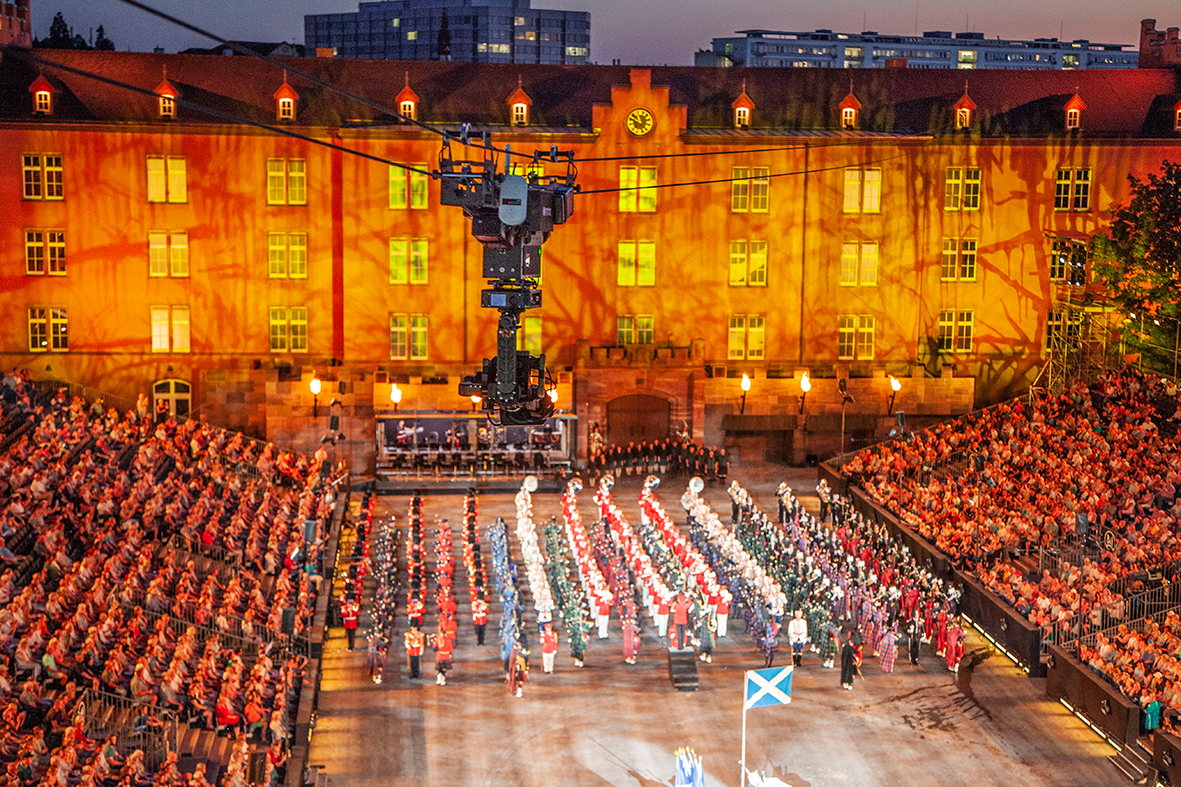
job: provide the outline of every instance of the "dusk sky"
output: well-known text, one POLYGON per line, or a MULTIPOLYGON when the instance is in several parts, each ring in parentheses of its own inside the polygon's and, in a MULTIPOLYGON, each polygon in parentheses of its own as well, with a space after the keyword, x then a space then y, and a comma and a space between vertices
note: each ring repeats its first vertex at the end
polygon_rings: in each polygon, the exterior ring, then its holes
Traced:
MULTIPOLYGON (((970 0, 873 0, 831 0, 819 4, 794 0, 737 0, 729 3, 701 0, 533 0, 536 7, 590 11, 592 22, 591 60, 606 64, 619 57, 625 64, 691 65, 695 50, 709 48, 710 39, 748 28, 803 30, 827 28, 842 32, 874 30, 884 34, 911 34, 925 30, 976 31, 990 38, 1057 37, 1137 45, 1140 19, 1156 18, 1158 29, 1181 25, 1181 7, 1176 0, 1133 0, 1126 4, 1097 0, 997 0, 985 4, 970 0)), ((152 5, 230 39, 303 42, 304 14, 357 11, 357 0, 148 0, 152 5)), ((146 51, 160 45, 169 53, 192 46, 213 46, 212 42, 157 20, 116 0, 32 0, 35 36, 46 36, 54 13, 61 11, 75 32, 87 37, 100 23, 120 50, 146 51)))

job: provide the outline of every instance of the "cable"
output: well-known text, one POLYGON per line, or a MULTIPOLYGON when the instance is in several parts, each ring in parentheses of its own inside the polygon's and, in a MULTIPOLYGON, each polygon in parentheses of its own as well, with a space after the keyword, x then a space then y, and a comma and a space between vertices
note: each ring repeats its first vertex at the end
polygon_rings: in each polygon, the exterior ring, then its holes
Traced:
MULTIPOLYGON (((314 144, 434 178, 439 174, 341 146, 296 132, 287 128, 249 119, 230 113, 214 109, 177 97, 174 100, 177 105, 190 108, 202 113, 225 120, 259 128, 314 144)), ((10 48, 5 50, 5 56, 19 58, 31 63, 60 70, 140 94, 158 98, 158 94, 151 90, 126 83, 81 69, 37 57, 28 53, 27 49, 10 48)))
MULTIPOLYGON (((660 154, 645 154, 626 156, 621 156, 586 158, 574 159, 578 163, 618 161, 636 159, 652 159, 675 158, 720 155, 731 155, 751 153, 780 152, 804 149, 805 145, 795 145, 790 147, 768 148, 733 151, 709 151, 686 153, 660 154)), ((544 156, 545 152, 537 151, 540 155, 544 156)), ((857 144, 861 144, 864 142, 859 140, 857 144)), ((829 145, 835 147, 841 145, 829 145)))
MULTIPOLYGON (((119 0, 119 1, 181 27, 232 49, 239 54, 256 58, 276 67, 296 75, 316 85, 339 94, 385 114, 399 118, 407 123, 449 139, 461 140, 450 132, 438 129, 318 78, 306 72, 280 62, 269 56, 260 54, 192 24, 150 6, 138 0, 119 0)), ((469 140, 462 143, 472 147, 503 152, 491 144, 487 145, 469 140)))
MULTIPOLYGON (((673 188, 685 186, 706 185, 753 180, 749 177, 737 178, 728 178, 661 184, 651 186, 588 190, 581 190, 578 194, 583 195, 614 193, 626 191, 640 191, 644 189, 656 189, 673 188)), ((766 179, 817 173, 840 169, 847 169, 850 165, 842 164, 828 167, 769 174, 766 179)), ((891 156, 861 163, 861 166, 883 163, 897 158, 901 158, 904 154, 899 153, 891 156)))

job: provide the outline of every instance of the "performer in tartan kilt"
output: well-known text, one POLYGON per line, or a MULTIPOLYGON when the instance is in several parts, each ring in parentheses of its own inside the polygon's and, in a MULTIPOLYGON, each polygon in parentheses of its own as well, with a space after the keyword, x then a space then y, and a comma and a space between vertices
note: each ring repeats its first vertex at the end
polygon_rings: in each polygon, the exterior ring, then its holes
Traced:
POLYGON ((886 632, 881 640, 879 661, 880 667, 883 672, 892 672, 897 656, 897 637, 895 629, 892 625, 886 632))

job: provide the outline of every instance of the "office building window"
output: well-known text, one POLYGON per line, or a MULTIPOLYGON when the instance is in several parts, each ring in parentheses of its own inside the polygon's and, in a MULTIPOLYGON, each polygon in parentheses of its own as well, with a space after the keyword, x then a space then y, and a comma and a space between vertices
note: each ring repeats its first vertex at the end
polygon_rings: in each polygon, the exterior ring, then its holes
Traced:
POLYGON ((981 170, 977 168, 948 167, 945 172, 945 202, 944 207, 946 211, 974 211, 979 210, 981 189, 981 170))
POLYGON ((272 306, 269 310, 270 348, 272 352, 308 352, 308 315, 306 307, 277 307, 272 306))
POLYGON ((190 351, 190 319, 188 306, 152 306, 150 310, 152 337, 152 351, 163 353, 186 353, 190 351))
POLYGON ((409 351, 409 336, 408 332, 409 318, 407 314, 390 314, 390 358, 396 360, 407 360, 409 351))
POLYGON ((1059 211, 1073 211, 1082 212, 1089 211, 1090 182, 1091 170, 1087 169, 1062 168, 1057 170, 1056 174, 1054 210, 1059 211))
POLYGON ((617 282, 619 286, 655 286, 655 252, 656 244, 651 241, 632 241, 628 240, 619 242, 618 249, 618 265, 617 282))
POLYGON ((728 332, 728 344, 727 359, 732 360, 762 360, 765 356, 765 317, 761 315, 731 315, 729 319, 728 332))
POLYGON ((656 201, 657 169, 653 167, 620 167, 619 172, 620 185, 619 200, 619 211, 648 213, 656 211, 656 201))
POLYGON ((33 352, 58 351, 68 351, 68 315, 65 307, 52 307, 34 306, 27 309, 28 320, 29 350, 33 352))
POLYGON ((733 213, 769 213, 769 168, 765 167, 748 168, 744 167, 734 167, 732 171, 731 190, 731 208, 733 213))
POLYGON ((25 231, 26 274, 31 275, 66 275, 65 233, 61 230, 52 230, 33 229, 25 231))
POLYGON ((152 203, 187 203, 187 180, 186 159, 182 156, 162 156, 154 155, 147 157, 147 202, 152 203))
POLYGON ((267 201, 269 205, 306 205, 306 159, 267 159, 267 201))
POLYGON ((844 174, 844 192, 843 209, 845 213, 880 213, 881 189, 881 168, 846 168, 844 174))
POLYGON ((427 284, 429 279, 429 244, 426 238, 390 238, 389 246, 390 284, 427 284))
POLYGON ((50 153, 42 154, 35 153, 22 155, 23 196, 24 200, 60 200, 64 199, 63 174, 63 155, 50 153))
POLYGON ((149 277, 187 277, 189 273, 189 250, 187 232, 149 231, 149 277))
POLYGON ((767 286, 767 268, 768 246, 767 241, 755 241, 737 240, 730 243, 729 285, 734 286, 767 286))
POLYGON ((542 351, 541 347, 542 337, 542 318, 538 316, 523 316, 521 320, 521 329, 517 334, 517 349, 538 356, 542 351))
POLYGON ((268 234, 268 277, 273 278, 307 278, 307 233, 295 233, 273 232, 268 234))
POLYGON ((428 355, 428 316, 424 314, 415 314, 410 316, 410 360, 419 360, 426 359, 428 355))
POLYGON ((428 208, 428 187, 429 175, 425 174, 428 166, 425 162, 406 165, 423 171, 419 172, 408 170, 401 166, 389 166, 389 208, 394 209, 403 209, 422 210, 428 208))
POLYGON ((878 269, 878 246, 877 242, 855 241, 847 241, 842 244, 840 275, 840 286, 876 286, 878 269))
POLYGON ((874 358, 875 328, 876 321, 873 315, 838 315, 838 358, 842 360, 869 360, 874 358))
POLYGON ((941 281, 975 281, 976 277, 978 243, 976 239, 966 239, 944 238, 942 250, 941 281))

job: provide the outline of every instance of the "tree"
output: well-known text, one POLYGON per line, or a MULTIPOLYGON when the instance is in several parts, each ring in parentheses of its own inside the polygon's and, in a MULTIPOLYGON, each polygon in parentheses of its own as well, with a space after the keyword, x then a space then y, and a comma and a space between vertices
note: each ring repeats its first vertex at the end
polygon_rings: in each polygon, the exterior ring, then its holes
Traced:
POLYGON ((34 42, 34 46, 41 48, 64 49, 91 49, 82 35, 73 35, 68 24, 65 22, 63 14, 59 10, 52 20, 48 37, 34 42))
POLYGON ((103 25, 99 25, 96 32, 96 36, 94 44, 94 49, 101 51, 115 51, 115 43, 106 37, 103 25))
POLYGON ((1164 161, 1160 174, 1149 173, 1144 181, 1130 175, 1131 195, 1128 205, 1114 207, 1109 233, 1099 233, 1092 240, 1094 280, 1105 287, 1108 298, 1127 313, 1156 318, 1177 319, 1181 314, 1181 181, 1181 165, 1164 161))
POLYGON ((438 56, 441 61, 451 61, 451 37, 449 29, 449 20, 445 8, 442 15, 441 24, 438 32, 437 43, 438 56))

